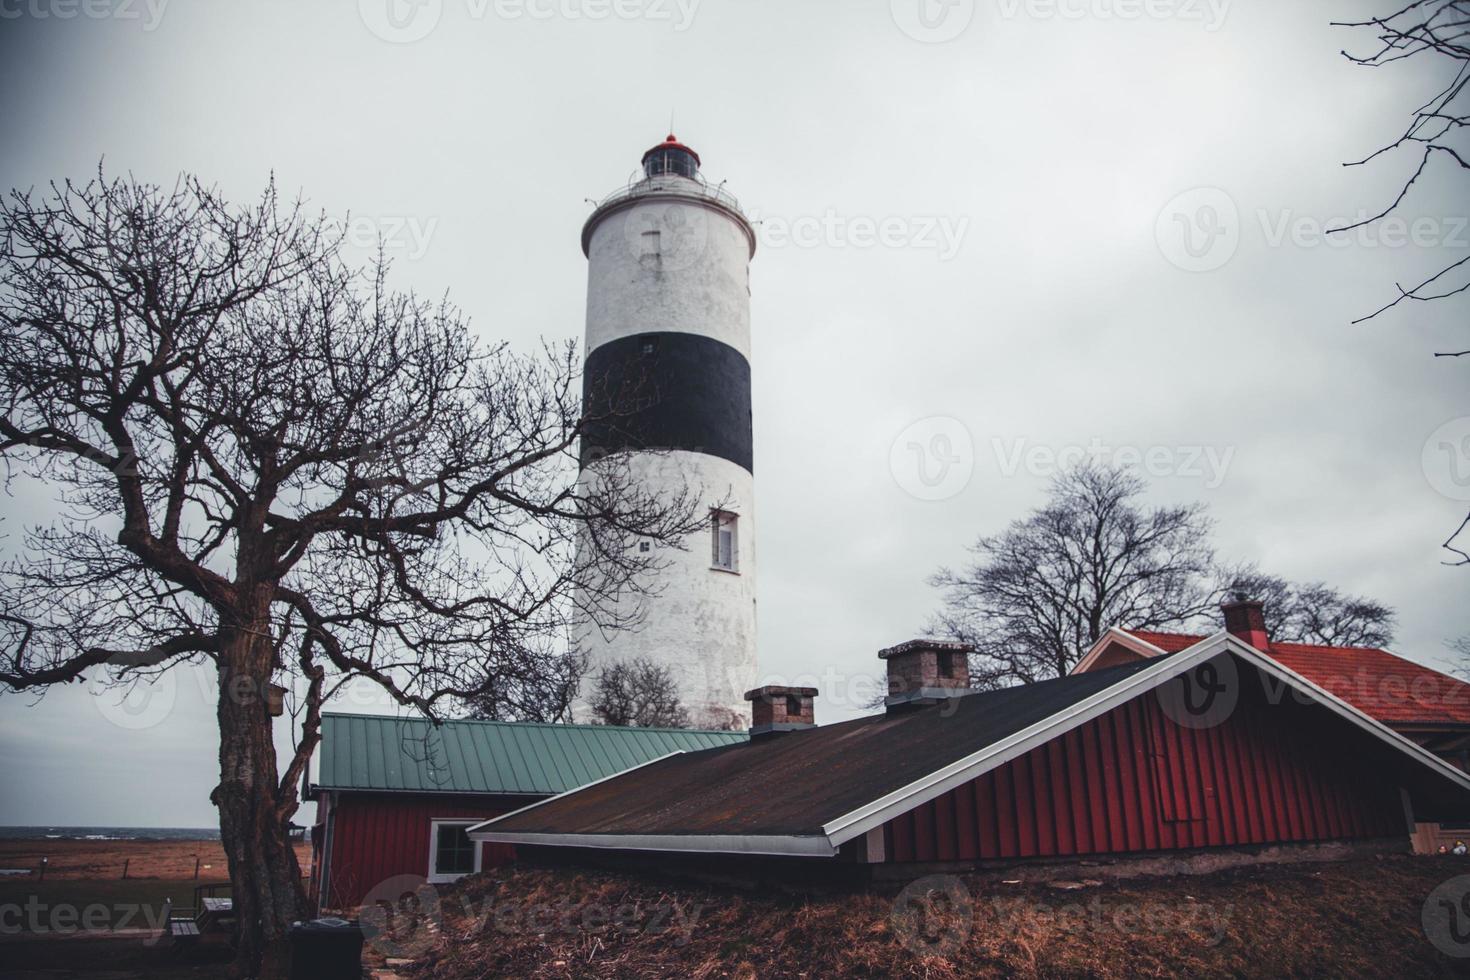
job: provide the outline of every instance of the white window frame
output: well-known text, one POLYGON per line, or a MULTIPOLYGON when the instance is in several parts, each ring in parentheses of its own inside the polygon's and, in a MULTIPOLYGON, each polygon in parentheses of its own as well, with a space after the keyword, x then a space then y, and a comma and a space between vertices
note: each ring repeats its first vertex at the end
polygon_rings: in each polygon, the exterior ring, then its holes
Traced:
POLYGON ((712 543, 711 569, 731 574, 740 574, 739 563, 739 516, 736 512, 713 509, 711 513, 712 543), (723 528, 728 523, 730 527, 730 560, 728 565, 720 563, 720 538, 723 528))
POLYGON ((466 829, 484 821, 464 818, 430 818, 430 828, 427 875, 428 882, 437 884, 453 882, 470 873, 479 873, 482 868, 482 842, 471 840, 473 857, 473 871, 463 873, 439 873, 436 868, 438 831, 441 826, 460 826, 466 829))

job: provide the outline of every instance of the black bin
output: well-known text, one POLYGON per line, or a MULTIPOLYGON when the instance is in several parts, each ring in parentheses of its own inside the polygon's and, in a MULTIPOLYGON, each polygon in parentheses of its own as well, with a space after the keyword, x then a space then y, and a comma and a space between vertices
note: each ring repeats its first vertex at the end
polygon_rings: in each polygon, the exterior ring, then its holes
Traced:
POLYGON ((292 924, 289 935, 291 950, 291 980, 359 980, 362 974, 361 959, 364 936, 358 923, 336 918, 326 918, 292 924))

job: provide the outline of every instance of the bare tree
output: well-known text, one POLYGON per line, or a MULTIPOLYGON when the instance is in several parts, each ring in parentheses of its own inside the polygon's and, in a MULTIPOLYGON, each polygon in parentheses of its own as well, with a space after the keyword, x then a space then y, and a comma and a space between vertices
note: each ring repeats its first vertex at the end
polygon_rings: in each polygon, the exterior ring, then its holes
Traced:
POLYGON ((256 977, 282 976, 287 927, 307 913, 299 869, 286 835, 302 775, 318 740, 323 696, 343 679, 366 680, 428 716, 481 695, 501 674, 528 671, 573 618, 589 617, 608 629, 634 625, 639 583, 661 549, 638 549, 646 539, 680 547, 705 517, 705 501, 649 498, 613 456, 599 464, 598 479, 579 483, 575 446, 584 424, 575 350, 569 345, 529 357, 477 342, 457 309, 389 290, 382 258, 362 272, 340 256, 338 226, 280 201, 272 185, 252 207, 234 207, 191 176, 169 189, 103 176, 90 182, 10 194, 0 208, 0 448, 9 479, 46 486, 62 499, 64 516, 25 531, 19 556, 0 572, 5 649, 0 679, 12 689, 41 689, 97 673, 125 683, 195 660, 212 663, 218 677, 219 782, 214 792, 239 920, 237 972, 256 977), (279 770, 266 689, 296 673, 304 709, 296 751, 279 770))
POLYGON ((689 714, 679 701, 677 685, 669 669, 645 658, 636 658, 602 667, 595 678, 588 705, 599 724, 614 726, 630 726, 652 728, 688 728, 691 724, 689 714))
MULTIPOLYGON (((1470 156, 1460 141, 1470 120, 1466 88, 1470 81, 1470 0, 1416 0, 1387 15, 1357 22, 1337 22, 1335 26, 1373 33, 1375 46, 1366 54, 1342 53, 1354 64, 1376 69, 1414 59, 1435 61, 1430 77, 1439 79, 1432 95, 1414 111, 1405 130, 1389 143, 1347 166, 1357 167, 1398 151, 1408 153, 1412 170, 1392 202, 1369 218, 1330 231, 1341 234, 1379 221, 1396 211, 1435 161, 1444 161, 1462 171, 1470 171, 1470 156)), ((1411 288, 1396 284, 1397 296, 1384 306, 1355 322, 1369 320, 1405 302, 1433 302, 1470 291, 1469 257, 1461 257, 1411 288)), ((1436 356, 1465 357, 1470 351, 1454 351, 1436 356)))
MULTIPOLYGON (((1397 137, 1360 160, 1346 164, 1355 167, 1392 155, 1407 156, 1411 170, 1392 201, 1370 218, 1329 231, 1341 234, 1381 221, 1404 205, 1415 185, 1437 164, 1462 177, 1470 170, 1470 151, 1464 140, 1470 115, 1470 0, 1415 0, 1382 17, 1333 24, 1373 35, 1372 47, 1362 54, 1342 52, 1353 64, 1376 69, 1405 62, 1426 63, 1433 93, 1412 112, 1407 126, 1397 137)), ((1462 256, 1428 275, 1414 286, 1395 283, 1396 297, 1354 323, 1370 320, 1405 303, 1429 303, 1447 300, 1470 292, 1470 256, 1462 256)), ((1442 544, 1451 566, 1470 567, 1470 550, 1458 542, 1470 527, 1468 514, 1442 544)), ((1470 356, 1470 348, 1436 352, 1435 357, 1455 359, 1470 356)))
POLYGON ((486 677, 480 692, 468 700, 470 718, 482 720, 557 723, 571 722, 571 712, 587 668, 586 658, 574 650, 541 655, 529 654, 518 663, 498 670, 486 677))
POLYGON ((1279 577, 1261 573, 1251 565, 1230 574, 1222 591, 1226 594, 1243 596, 1263 602, 1267 628, 1273 640, 1337 647, 1355 646, 1383 648, 1392 643, 1396 614, 1392 608, 1369 598, 1346 595, 1322 582, 1298 584, 1279 577))
POLYGON ((975 561, 960 570, 941 569, 930 581, 943 592, 944 607, 931 626, 932 631, 967 641, 978 648, 971 665, 975 686, 996 687, 1016 682, 1027 683, 1064 675, 1109 626, 1123 622, 1135 628, 1178 627, 1213 609, 1211 523, 1200 505, 1146 509, 1140 503, 1144 482, 1122 469, 1086 463, 1061 475, 1052 485, 1047 504, 994 536, 983 537, 970 549, 975 561))

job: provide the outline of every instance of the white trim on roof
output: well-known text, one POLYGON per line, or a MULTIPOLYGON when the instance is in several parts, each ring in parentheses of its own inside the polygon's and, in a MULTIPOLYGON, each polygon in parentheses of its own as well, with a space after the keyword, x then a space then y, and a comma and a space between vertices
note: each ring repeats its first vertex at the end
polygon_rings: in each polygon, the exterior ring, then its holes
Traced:
POLYGON ((612 773, 579 786, 528 804, 528 805, 471 826, 469 832, 473 840, 496 840, 496 838, 475 836, 476 832, 488 825, 535 808, 558 799, 563 796, 583 790, 633 771, 684 753, 686 750, 679 749, 619 771, 612 773))
MULTIPOLYGON (((841 844, 863 835, 899 815, 936 798, 1160 686, 1203 663, 1223 655, 1233 655, 1281 681, 1469 792, 1470 776, 1224 630, 1144 668, 1026 728, 823 825, 822 836, 774 836, 555 834, 500 832, 482 830, 511 813, 471 828, 472 839, 500 842, 645 850, 819 856, 833 857, 841 844)), ((568 794, 560 794, 515 812, 523 812, 568 794)))
POLYGON ((1117 643, 1147 659, 1166 654, 1164 650, 1116 626, 1111 626, 1078 662, 1069 672, 1069 676, 1085 672, 1090 669, 1108 646, 1117 643))
POLYGON ((1447 762, 1423 747, 1302 675, 1240 641, 1235 641, 1255 654, 1253 658, 1267 672, 1299 688, 1306 688, 1315 700, 1349 720, 1354 721, 1392 747, 1404 750, 1441 774, 1449 777, 1466 789, 1470 789, 1470 775, 1447 762))
POLYGON ((471 829, 470 839, 522 845, 545 845, 627 850, 667 851, 690 853, 736 853, 750 855, 788 856, 830 858, 837 854, 836 846, 826 836, 768 835, 651 835, 524 833, 471 829))
POLYGON ((858 837, 898 816, 988 772, 1164 683, 1222 651, 1215 650, 1207 655, 1181 652, 1128 677, 1028 727, 942 768, 898 790, 827 823, 822 830, 837 844, 858 837))

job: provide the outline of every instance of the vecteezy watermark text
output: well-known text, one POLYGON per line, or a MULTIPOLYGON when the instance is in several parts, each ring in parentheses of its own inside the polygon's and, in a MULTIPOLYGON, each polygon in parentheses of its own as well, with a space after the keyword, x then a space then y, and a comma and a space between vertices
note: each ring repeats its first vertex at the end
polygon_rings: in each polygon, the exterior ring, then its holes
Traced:
POLYGON ((49 903, 32 894, 23 902, 0 903, 0 935, 14 935, 25 933, 36 935, 73 935, 79 933, 144 928, 157 930, 163 926, 163 908, 134 903, 49 903))
POLYGON ((1113 934, 1125 936, 1176 935, 1193 938, 1206 947, 1218 946, 1227 935, 1234 909, 1233 905, 1202 902, 1127 902, 1096 895, 1085 901, 1055 904, 1020 898, 991 897, 988 902, 977 901, 962 879, 949 875, 934 875, 914 880, 897 895, 889 917, 895 936, 906 949, 920 956, 947 958, 960 951, 974 936, 1064 934, 1079 937, 1113 934), (987 909, 995 922, 978 922, 987 909))
POLYGON ((389 956, 409 953, 451 921, 457 934, 467 939, 476 936, 553 935, 671 935, 675 946, 685 946, 690 941, 705 906, 695 902, 625 900, 615 903, 577 901, 571 897, 559 902, 526 902, 498 899, 491 893, 478 898, 464 893, 442 895, 434 885, 419 875, 398 875, 377 884, 368 892, 358 913, 367 943, 389 956))
MULTIPOLYGON (((470 20, 478 22, 491 17, 501 21, 513 22, 637 20, 669 24, 674 32, 685 32, 691 27, 702 0, 463 0, 464 11, 470 20)), ((370 32, 386 42, 408 44, 424 39, 437 28, 443 15, 446 0, 358 0, 359 17, 370 32)))
POLYGON ((1198 187, 1174 196, 1158 213, 1155 223, 1155 238, 1162 255, 1174 266, 1190 272, 1211 272, 1222 268, 1232 260, 1249 232, 1251 240, 1264 244, 1267 248, 1395 250, 1410 248, 1429 250, 1470 248, 1470 215, 1389 215, 1375 219, 1367 210, 1352 216, 1319 216, 1288 209, 1258 208, 1245 217, 1231 194, 1217 187, 1198 187))
POLYGON ((1201 24, 1206 32, 1217 32, 1224 24, 1231 5, 1231 0, 997 0, 997 8, 1001 17, 1005 19, 1130 21, 1146 20, 1170 20, 1201 24))
POLYGON ((786 247, 835 249, 848 248, 866 249, 871 248, 927 250, 936 252, 940 261, 947 261, 959 253, 970 224, 970 217, 961 215, 891 215, 880 217, 863 215, 847 216, 828 208, 823 214, 794 216, 765 215, 752 211, 749 215, 757 231, 758 241, 762 248, 786 247))
POLYGON ((1009 440, 997 438, 991 442, 999 473, 1008 478, 1023 473, 1039 477, 1051 477, 1081 464, 1090 463, 1139 470, 1154 478, 1179 478, 1200 480, 1206 489, 1217 489, 1223 484, 1236 452, 1235 446, 1191 445, 1113 446, 1095 437, 1088 443, 1058 447, 1031 443, 1022 437, 1009 440))
POLYGON ((22 18, 68 20, 79 18, 94 20, 141 20, 144 32, 151 32, 159 26, 169 0, 0 0, 0 20, 14 20, 22 18))

